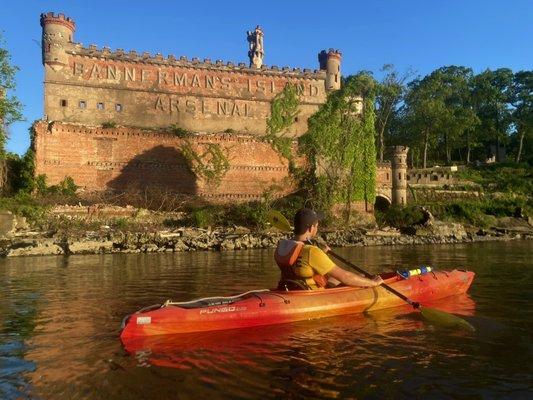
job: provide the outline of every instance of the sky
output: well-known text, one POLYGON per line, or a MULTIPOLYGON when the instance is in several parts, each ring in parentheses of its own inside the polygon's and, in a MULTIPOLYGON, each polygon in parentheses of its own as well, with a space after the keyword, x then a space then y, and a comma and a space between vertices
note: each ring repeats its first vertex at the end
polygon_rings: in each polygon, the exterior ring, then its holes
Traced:
POLYGON ((134 0, 49 1, 43 0, 3 0, 0 9, 0 30, 11 57, 12 64, 20 68, 16 76, 16 89, 14 93, 24 105, 23 113, 25 120, 9 126, 8 150, 22 155, 29 146, 28 130, 32 122, 43 117, 43 89, 44 69, 41 62, 39 15, 44 12, 63 13, 76 21, 75 41, 83 44, 157 54, 217 59, 236 62, 248 62, 246 32, 260 25, 265 33, 265 64, 318 69, 317 53, 323 49, 334 48, 342 51, 342 74, 346 76, 362 70, 372 71, 378 80, 382 75, 380 70, 384 64, 393 64, 400 73, 412 69, 421 77, 442 66, 459 65, 471 67, 475 72, 506 67, 516 71, 533 69, 533 0, 427 0, 277 1, 182 1, 172 0, 149 2, 134 0))

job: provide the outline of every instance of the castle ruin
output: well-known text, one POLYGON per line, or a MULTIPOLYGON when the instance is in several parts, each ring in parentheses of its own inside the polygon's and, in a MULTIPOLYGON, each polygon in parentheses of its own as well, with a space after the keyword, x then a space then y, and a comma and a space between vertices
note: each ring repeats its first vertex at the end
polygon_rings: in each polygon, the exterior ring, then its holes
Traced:
MULTIPOLYGON (((179 193, 194 194, 216 201, 251 200, 260 198, 266 188, 275 184, 283 186, 288 194, 292 188, 288 180, 288 163, 261 139, 266 133, 271 101, 288 83, 298 87, 300 102, 299 114, 286 135, 295 138, 307 132, 307 120, 325 101, 329 92, 341 88, 341 52, 331 49, 321 51, 318 56, 319 66, 317 70, 271 66, 264 65, 263 30, 259 27, 247 33, 250 64, 226 62, 216 60, 156 55, 84 45, 74 42, 75 22, 62 14, 41 14, 42 40, 42 60, 45 72, 44 83, 44 118, 34 124, 34 149, 36 153, 36 175, 46 174, 49 183, 54 184, 69 176, 86 190, 141 189, 150 186, 160 186, 179 193), (197 178, 181 151, 185 143, 200 155, 207 154, 211 145, 220 146, 227 156, 229 169, 217 186, 210 185, 197 178), (186 137, 180 133, 189 131, 196 133, 186 137)), ((385 187, 379 193, 391 200, 392 172, 386 183, 380 177, 377 184, 385 187)))

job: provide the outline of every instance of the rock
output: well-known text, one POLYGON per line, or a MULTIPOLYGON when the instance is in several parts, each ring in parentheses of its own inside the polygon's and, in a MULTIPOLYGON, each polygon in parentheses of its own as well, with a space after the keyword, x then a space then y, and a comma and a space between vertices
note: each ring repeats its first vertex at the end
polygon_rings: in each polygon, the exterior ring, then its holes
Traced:
POLYGON ((9 211, 0 211, 0 237, 11 237, 16 229, 16 216, 9 211))
POLYGON ((15 215, 15 227, 18 231, 22 230, 26 231, 30 229, 30 225, 27 222, 25 216, 15 215))
POLYGON ((376 229, 370 230, 365 233, 366 236, 387 237, 397 237, 401 235, 399 231, 395 229, 390 229, 390 228, 386 230, 384 229, 376 229))
POLYGON ((179 252, 184 251, 188 251, 189 249, 189 247, 181 240, 177 240, 174 244, 174 251, 179 252))
POLYGON ((147 252, 157 252, 159 248, 156 244, 153 243, 150 243, 143 245, 141 248, 142 251, 147 252))
POLYGON ((220 245, 220 250, 234 250, 235 248, 235 244, 233 240, 224 239, 220 245))
POLYGON ((71 241, 69 240, 67 244, 68 248, 68 252, 71 254, 86 254, 107 253, 111 253, 113 249, 113 241, 109 240, 104 241, 88 240, 83 240, 78 241, 71 241))
POLYGON ((53 239, 41 239, 37 240, 23 241, 14 243, 5 250, 5 256, 10 257, 24 256, 39 255, 55 255, 64 254, 62 247, 55 243, 53 239))
POLYGON ((248 228, 240 226, 238 226, 234 228, 233 233, 239 235, 250 234, 251 232, 252 231, 248 228))
POLYGON ((467 238, 467 233, 463 225, 458 223, 447 223, 440 221, 433 224, 430 228, 434 236, 452 237, 458 239, 467 238))

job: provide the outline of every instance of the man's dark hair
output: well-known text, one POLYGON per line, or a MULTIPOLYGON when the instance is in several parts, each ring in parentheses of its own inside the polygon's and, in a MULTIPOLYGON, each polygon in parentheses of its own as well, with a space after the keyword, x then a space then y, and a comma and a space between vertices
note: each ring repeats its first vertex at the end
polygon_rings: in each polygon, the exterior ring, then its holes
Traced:
POLYGON ((304 233, 313 225, 317 222, 321 220, 321 217, 314 211, 308 208, 302 208, 295 214, 294 221, 294 234, 299 235, 304 233))

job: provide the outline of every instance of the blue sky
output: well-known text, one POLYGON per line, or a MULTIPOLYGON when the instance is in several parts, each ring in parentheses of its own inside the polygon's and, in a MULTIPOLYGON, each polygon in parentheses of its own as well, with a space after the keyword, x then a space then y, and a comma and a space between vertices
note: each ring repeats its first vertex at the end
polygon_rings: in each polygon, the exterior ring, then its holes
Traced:
POLYGON ((476 73, 488 68, 509 67, 515 71, 533 68, 533 0, 439 0, 291 1, 181 1, 143 2, 136 0, 49 1, 21 0, 3 2, 0 12, 0 27, 12 57, 12 63, 21 68, 16 77, 17 89, 15 93, 24 105, 25 121, 11 125, 8 150, 23 154, 29 145, 28 127, 43 115, 43 68, 41 63, 39 14, 46 11, 62 12, 76 21, 74 40, 87 46, 91 44, 141 52, 160 53, 247 63, 247 45, 245 32, 259 24, 265 32, 265 64, 318 69, 317 53, 322 49, 337 48, 343 52, 342 73, 348 75, 363 69, 373 71, 379 79, 379 69, 386 63, 393 63, 400 72, 412 68, 422 76, 444 65, 462 65, 472 67, 476 73))

